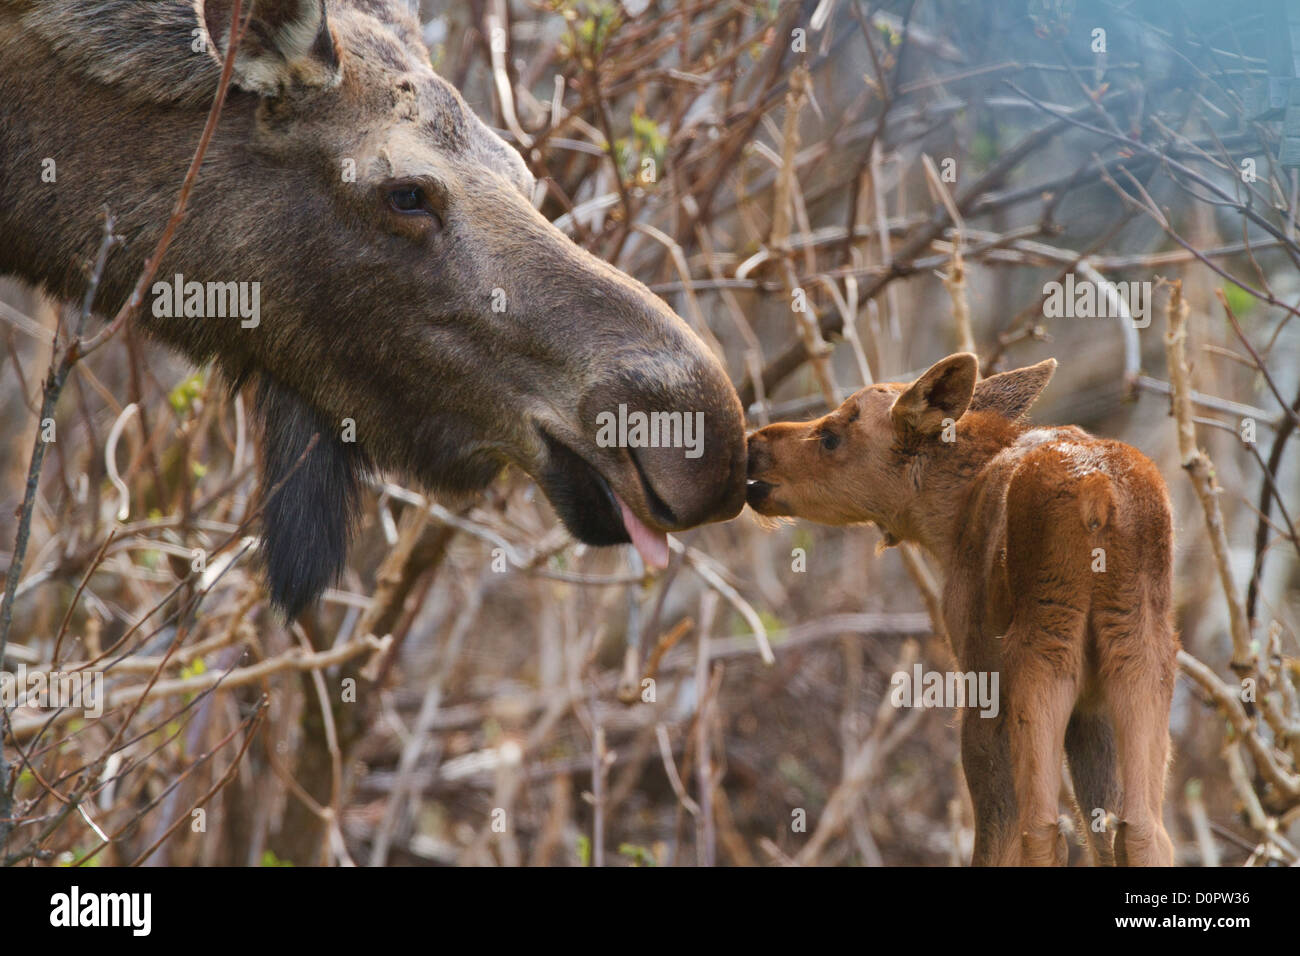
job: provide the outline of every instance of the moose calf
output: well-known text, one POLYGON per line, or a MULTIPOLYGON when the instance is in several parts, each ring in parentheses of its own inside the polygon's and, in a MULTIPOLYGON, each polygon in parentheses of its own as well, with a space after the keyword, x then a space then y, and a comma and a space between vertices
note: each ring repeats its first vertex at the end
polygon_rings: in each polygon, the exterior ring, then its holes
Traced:
POLYGON ((942 359, 912 384, 878 384, 861 389, 833 412, 812 422, 772 424, 749 436, 748 503, 762 515, 799 517, 834 525, 874 522, 889 543, 918 541, 947 572, 942 609, 954 652, 964 670, 999 673, 1001 699, 996 718, 962 715, 962 761, 976 816, 974 865, 1064 864, 1066 845, 1057 823, 1061 762, 1067 756, 1078 804, 1089 824, 1104 810, 1119 817, 1115 838, 1088 825, 1089 842, 1098 864, 1170 865, 1174 854, 1161 817, 1169 744, 1168 721, 1178 643, 1171 624, 1172 520, 1167 491, 1157 467, 1129 445, 1092 437, 1077 427, 1032 428, 1020 420, 1056 370, 1055 360, 978 380, 977 358, 965 352, 942 359))

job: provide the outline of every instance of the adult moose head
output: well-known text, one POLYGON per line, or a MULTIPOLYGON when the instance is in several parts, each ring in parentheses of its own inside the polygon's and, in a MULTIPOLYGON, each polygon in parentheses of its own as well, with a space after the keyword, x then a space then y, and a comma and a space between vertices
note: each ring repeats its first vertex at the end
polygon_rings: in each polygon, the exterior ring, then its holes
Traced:
MULTIPOLYGON (((142 327, 199 361, 214 360, 233 382, 255 384, 265 437, 262 488, 283 484, 264 512, 264 541, 272 598, 294 616, 341 568, 363 471, 371 465, 400 470, 438 490, 480 489, 508 462, 534 475, 570 531, 592 545, 633 541, 652 564, 667 560, 664 533, 734 516, 745 503, 743 410, 721 366, 695 333, 643 286, 579 248, 543 218, 528 201, 535 181, 520 157, 472 114, 455 90, 436 75, 406 5, 382 0, 244 0, 252 12, 236 56, 232 89, 178 232, 157 277, 203 283, 259 283, 259 322, 195 315, 161 317, 146 303, 142 327), (687 457, 681 449, 600 447, 596 417, 620 407, 704 415, 703 454, 687 457), (342 440, 346 419, 355 422, 355 444, 342 440), (294 469, 314 434, 319 442, 294 469)), ((125 300, 167 218, 216 90, 230 31, 231 0, 0 0, 0 273, 15 273, 68 300, 85 294, 84 264, 100 239, 99 210, 108 205, 127 244, 111 256, 95 311, 110 314, 125 300)))

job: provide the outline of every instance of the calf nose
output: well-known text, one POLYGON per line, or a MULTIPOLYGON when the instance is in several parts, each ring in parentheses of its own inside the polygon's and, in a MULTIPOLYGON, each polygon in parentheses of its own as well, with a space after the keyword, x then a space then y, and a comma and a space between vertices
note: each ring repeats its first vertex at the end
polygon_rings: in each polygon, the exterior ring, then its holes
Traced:
POLYGON ((761 479, 772 466, 772 457, 767 439, 760 429, 749 436, 747 442, 747 476, 746 501, 752 508, 760 509, 773 489, 773 485, 761 479))
POLYGON ((759 430, 749 436, 747 444, 747 477, 753 478, 765 472, 771 466, 771 458, 766 439, 759 430))

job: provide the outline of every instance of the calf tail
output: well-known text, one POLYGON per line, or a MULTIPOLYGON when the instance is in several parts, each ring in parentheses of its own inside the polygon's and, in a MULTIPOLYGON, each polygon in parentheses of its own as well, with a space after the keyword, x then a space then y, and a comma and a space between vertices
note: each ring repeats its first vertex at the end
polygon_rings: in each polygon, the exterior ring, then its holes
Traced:
POLYGON ((1111 480, 1100 471, 1095 471, 1081 478, 1078 487, 1078 502, 1079 512, 1084 528, 1090 533, 1095 533, 1104 529, 1110 522, 1116 506, 1114 489, 1111 480))

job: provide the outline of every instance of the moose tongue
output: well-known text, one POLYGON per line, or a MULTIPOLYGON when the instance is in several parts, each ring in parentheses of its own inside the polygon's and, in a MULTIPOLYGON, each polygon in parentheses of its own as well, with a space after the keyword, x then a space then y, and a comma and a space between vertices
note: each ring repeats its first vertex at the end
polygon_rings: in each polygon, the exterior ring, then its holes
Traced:
POLYGON ((661 570, 667 567, 669 562, 669 550, 666 532, 652 530, 638 518, 616 493, 615 498, 620 508, 624 525, 633 545, 647 566, 661 570))

